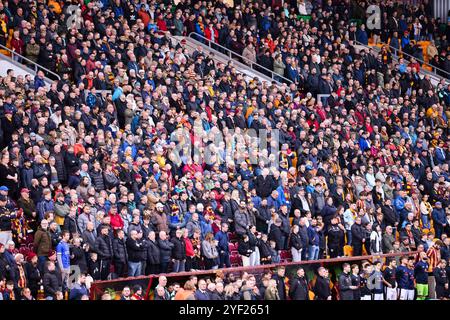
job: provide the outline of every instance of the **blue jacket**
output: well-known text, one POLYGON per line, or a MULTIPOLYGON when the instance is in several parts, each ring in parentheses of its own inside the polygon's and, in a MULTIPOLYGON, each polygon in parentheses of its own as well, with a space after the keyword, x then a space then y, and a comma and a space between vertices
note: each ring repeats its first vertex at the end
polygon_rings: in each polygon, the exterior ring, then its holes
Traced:
POLYGON ((359 141, 359 145, 362 152, 363 150, 363 152, 369 149, 370 148, 368 143, 366 139, 362 137, 360 137, 359 141))
POLYGON ((62 241, 57 245, 56 250, 58 256, 61 255, 61 259, 63 267, 65 269, 70 267, 70 251, 68 243, 62 241))
POLYGON ((89 295, 89 292, 85 285, 81 285, 77 283, 74 286, 70 291, 69 300, 80 300, 83 295, 89 295))
POLYGON ((36 76, 34 80, 34 86, 35 90, 36 90, 41 87, 45 87, 45 81, 42 79, 36 76))
POLYGON ((414 270, 411 269, 405 266, 400 265, 396 270, 396 277, 398 285, 398 288, 402 289, 413 290, 414 288, 414 270))
POLYGON ((54 211, 54 204, 53 200, 42 200, 37 204, 37 208, 36 209, 39 216, 39 220, 45 219, 44 218, 44 216, 46 212, 50 211, 54 211))
POLYGON ((368 36, 366 31, 364 30, 358 29, 358 31, 356 33, 356 40, 365 45, 368 45, 368 36))
POLYGON ((428 284, 428 270, 429 266, 428 263, 421 261, 419 261, 415 266, 414 273, 416 280, 417 283, 422 284, 428 284))
POLYGON ((308 236, 310 241, 310 245, 320 246, 319 245, 320 237, 315 227, 314 227, 310 225, 307 230, 308 232, 308 236))
POLYGON ((278 196, 277 200, 280 206, 284 204, 285 204, 289 207, 287 208, 290 209, 290 201, 287 200, 285 195, 284 190, 282 186, 280 186, 276 189, 278 193, 278 196))
POLYGON ((215 236, 215 238, 218 242, 218 249, 219 247, 220 251, 224 251, 226 253, 230 252, 229 251, 229 241, 227 233, 221 232, 223 231, 218 231, 215 236))
POLYGON ((435 208, 432 212, 432 218, 435 223, 443 224, 447 224, 446 216, 445 212, 443 208, 439 209, 435 208))

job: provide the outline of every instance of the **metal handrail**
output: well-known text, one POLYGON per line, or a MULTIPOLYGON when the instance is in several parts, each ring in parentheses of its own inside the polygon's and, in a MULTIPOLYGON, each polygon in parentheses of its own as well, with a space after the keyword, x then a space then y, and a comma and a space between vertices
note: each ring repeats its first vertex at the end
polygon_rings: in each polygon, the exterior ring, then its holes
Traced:
MULTIPOLYGON (((61 80, 61 77, 57 74, 50 70, 31 60, 19 54, 3 45, 0 45, 0 48, 6 50, 11 53, 11 59, 11 60, 16 61, 12 59, 12 58, 14 55, 18 56, 22 59, 34 65, 34 70, 36 74, 39 69, 40 69, 54 76, 59 80, 61 80)), ((21 63, 22 64, 26 66, 25 64, 21 63)))
POLYGON ((208 42, 208 47, 212 50, 219 51, 212 47, 211 43, 227 52, 227 56, 231 59, 236 59, 233 57, 238 57, 249 63, 249 67, 253 70, 260 73, 262 72, 258 70, 259 69, 261 69, 270 73, 270 78, 275 81, 279 82, 275 77, 275 76, 285 81, 289 84, 293 83, 291 80, 286 78, 282 75, 280 75, 269 69, 257 63, 250 60, 250 59, 246 58, 239 54, 221 45, 214 42, 195 32, 191 32, 188 36, 190 38, 197 41, 196 37, 204 40, 208 42), (253 68, 255 65, 258 69, 253 68))
MULTIPOLYGON (((434 70, 437 70, 442 72, 446 74, 448 79, 450 80, 450 73, 433 65, 422 60, 407 53, 403 51, 399 48, 398 49, 386 43, 382 42, 381 43, 382 45, 388 47, 391 51, 391 52, 397 59, 402 58, 396 53, 400 51, 404 57, 405 55, 410 58, 413 58, 420 63, 422 64, 420 65, 425 65, 430 67, 434 70)), ((359 45, 365 46, 366 47, 370 49, 370 47, 356 40, 354 41, 359 45)), ((439 75, 435 72, 431 71, 432 73, 436 75, 436 77, 443 78, 443 77, 439 75)), ((429 72, 431 72, 427 70, 423 70, 429 72)))

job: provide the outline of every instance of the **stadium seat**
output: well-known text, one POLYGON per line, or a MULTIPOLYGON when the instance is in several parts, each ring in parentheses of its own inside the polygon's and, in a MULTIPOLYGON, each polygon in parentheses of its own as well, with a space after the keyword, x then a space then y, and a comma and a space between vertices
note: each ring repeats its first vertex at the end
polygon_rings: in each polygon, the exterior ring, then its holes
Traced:
POLYGON ((280 252, 280 256, 281 262, 288 262, 292 261, 292 256, 291 251, 287 250, 283 250, 280 252))
POLYGON ((242 259, 239 254, 233 254, 232 256, 231 254, 230 260, 232 267, 237 267, 242 266, 242 259))
POLYGON ((353 256, 353 250, 352 246, 348 245, 344 246, 344 255, 347 256, 353 256))

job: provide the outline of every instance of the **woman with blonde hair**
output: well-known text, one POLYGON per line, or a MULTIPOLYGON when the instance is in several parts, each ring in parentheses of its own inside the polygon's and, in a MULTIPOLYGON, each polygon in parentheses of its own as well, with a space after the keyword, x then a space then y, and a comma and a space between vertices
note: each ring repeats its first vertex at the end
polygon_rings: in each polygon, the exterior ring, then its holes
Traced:
POLYGON ((239 194, 239 190, 235 189, 231 192, 231 198, 230 202, 233 214, 239 209, 240 198, 239 194))
POLYGON ((218 257, 217 240, 214 239, 214 235, 211 233, 206 233, 205 238, 202 242, 201 246, 202 248, 202 252, 205 259, 205 269, 209 270, 210 269, 217 269, 219 264, 218 257))
POLYGON ((224 288, 225 296, 225 300, 240 300, 239 289, 237 285, 233 284, 229 284, 224 288))
POLYGON ((279 293, 278 294, 277 284, 275 280, 273 279, 271 279, 265 292, 264 299, 265 300, 280 300, 279 293))

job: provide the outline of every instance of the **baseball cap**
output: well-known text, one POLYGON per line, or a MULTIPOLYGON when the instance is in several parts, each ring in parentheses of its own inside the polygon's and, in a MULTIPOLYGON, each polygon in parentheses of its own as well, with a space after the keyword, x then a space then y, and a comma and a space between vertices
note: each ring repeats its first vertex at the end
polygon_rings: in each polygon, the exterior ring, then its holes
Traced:
POLYGON ((8 187, 3 185, 4 186, 0 186, 0 191, 9 191, 9 188, 8 187))

